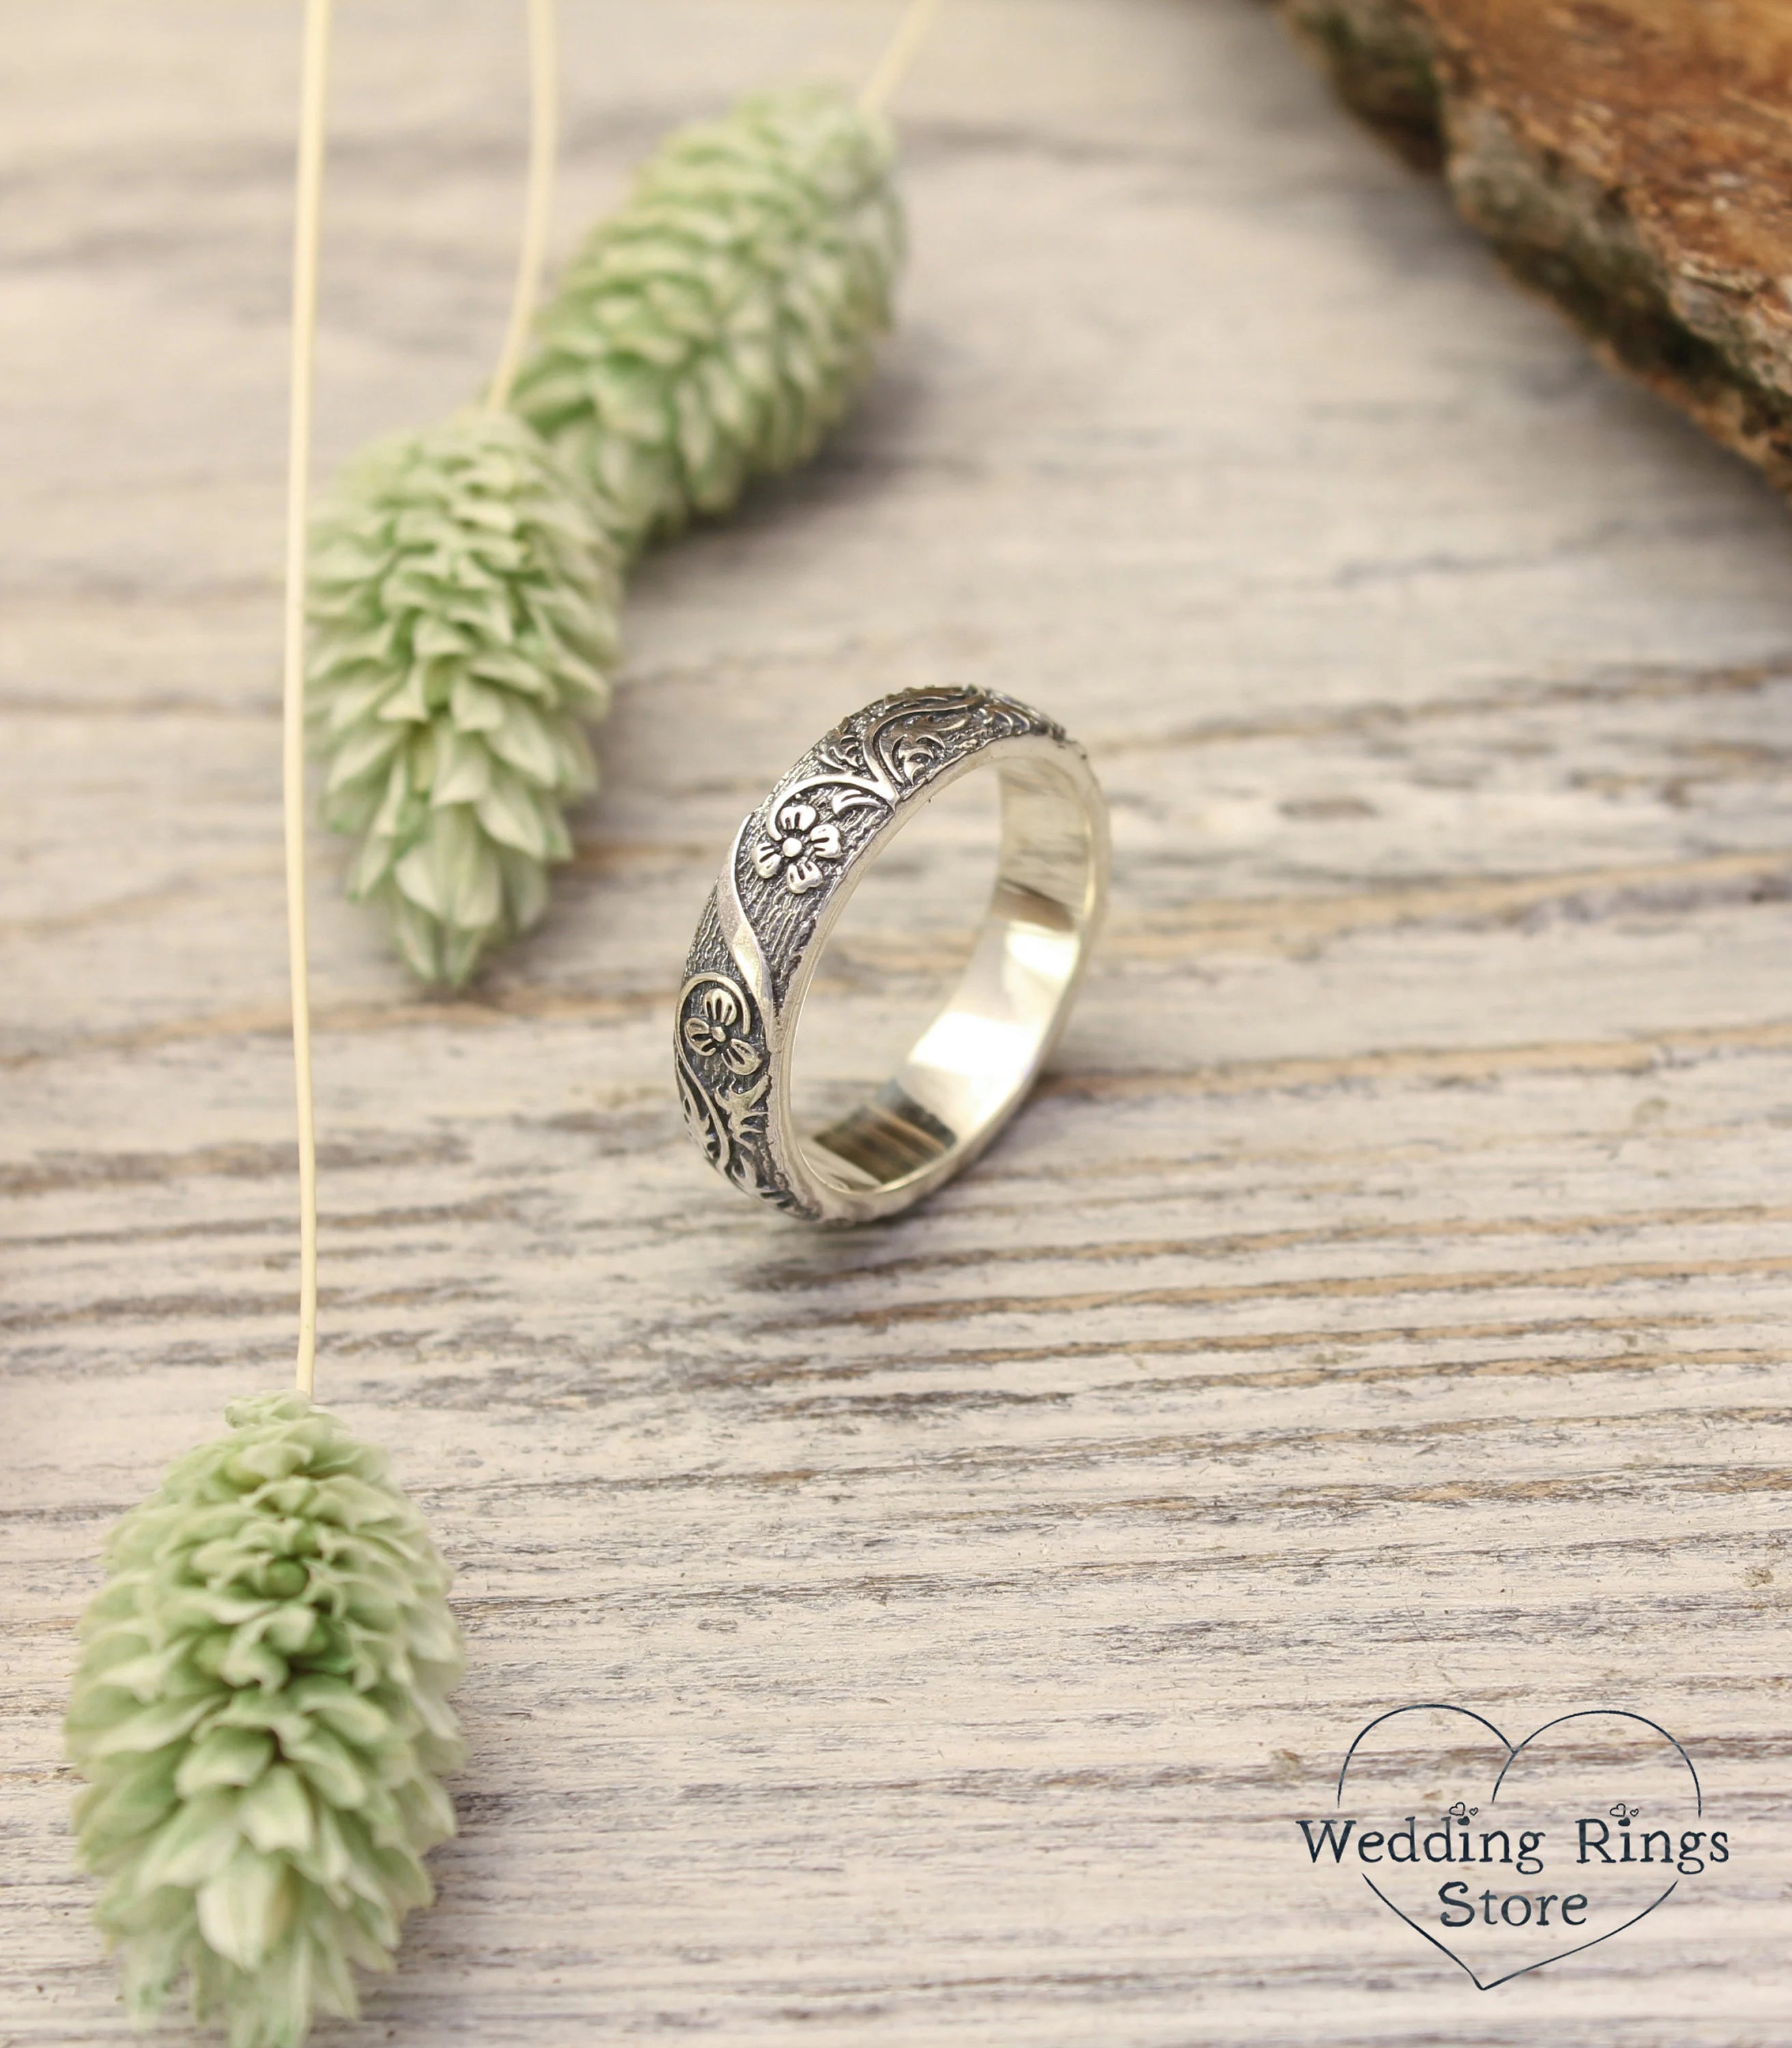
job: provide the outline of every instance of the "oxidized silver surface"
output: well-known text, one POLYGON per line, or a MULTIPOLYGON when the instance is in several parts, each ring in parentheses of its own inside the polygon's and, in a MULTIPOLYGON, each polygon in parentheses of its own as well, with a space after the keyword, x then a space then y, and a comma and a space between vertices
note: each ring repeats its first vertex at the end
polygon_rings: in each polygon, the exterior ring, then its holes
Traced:
MULTIPOLYGON (((736 1185, 793 1217, 845 1223, 893 1212, 931 1189, 982 1146, 1018 1104, 1068 1009, 1104 895, 1107 856, 1106 815, 1082 752, 1055 722, 1015 700, 969 688, 899 692, 851 715, 805 754, 744 822, 700 919, 688 956, 675 1020, 676 1073, 686 1124, 709 1162, 736 1185), (1074 930, 1075 961, 1007 1100, 980 1129, 956 1132, 926 1173, 899 1175, 893 1185, 855 1192, 820 1177, 791 1127, 787 1102, 790 1050, 808 976, 837 913, 871 860, 931 792, 985 764, 1038 783, 1032 807, 1049 822, 1060 813, 1072 816, 1085 876, 1059 892, 1082 898, 1066 910, 1041 895, 1044 916, 1074 930)), ((1004 788, 1004 828, 1011 840, 1026 805, 1009 805, 1004 788)), ((923 1127, 934 1121, 906 1102, 923 1127)))

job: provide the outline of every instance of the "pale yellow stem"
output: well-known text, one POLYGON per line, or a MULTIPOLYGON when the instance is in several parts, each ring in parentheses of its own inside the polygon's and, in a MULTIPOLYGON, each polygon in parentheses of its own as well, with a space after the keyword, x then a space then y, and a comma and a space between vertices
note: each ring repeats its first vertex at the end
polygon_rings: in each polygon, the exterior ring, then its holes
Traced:
POLYGON ((896 92, 910 68, 936 17, 943 0, 910 0, 910 4, 859 96, 859 111, 869 114, 882 112, 896 92))
POLYGON ((531 130, 523 234, 507 330, 487 402, 495 411, 506 405, 525 352, 539 293, 551 223, 558 127, 557 36, 555 0, 528 0, 531 79, 531 130))
POLYGON ((306 0, 294 231, 283 680, 283 796, 285 877, 297 1120, 301 1236, 299 1327, 295 1382, 301 1393, 312 1393, 315 1375, 317 1286, 317 1204, 306 906, 304 696, 309 478, 314 389, 320 207, 326 128, 326 93, 333 0, 306 0))

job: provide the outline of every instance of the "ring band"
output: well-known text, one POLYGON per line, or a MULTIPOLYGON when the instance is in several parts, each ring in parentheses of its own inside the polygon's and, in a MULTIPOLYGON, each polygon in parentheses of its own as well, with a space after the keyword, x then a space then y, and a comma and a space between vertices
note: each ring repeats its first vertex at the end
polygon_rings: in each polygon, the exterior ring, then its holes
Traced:
POLYGON ((1106 806, 1083 751, 1053 721, 1014 700, 975 689, 920 689, 886 697, 851 716, 802 757, 743 824, 696 929, 677 1007, 674 1044, 680 1096, 688 1127, 711 1164, 735 1185, 794 1217, 831 1224, 861 1223, 897 1213, 940 1186, 988 1144, 1020 1104, 1053 1047, 1079 985, 1104 904, 1109 856, 1106 806), (997 876, 979 931, 956 987, 893 1076, 850 1113, 816 1131, 799 1133, 791 1111, 791 1063, 801 1006, 828 936, 863 875, 907 822, 952 782, 987 767, 1000 774, 1000 839, 997 876))

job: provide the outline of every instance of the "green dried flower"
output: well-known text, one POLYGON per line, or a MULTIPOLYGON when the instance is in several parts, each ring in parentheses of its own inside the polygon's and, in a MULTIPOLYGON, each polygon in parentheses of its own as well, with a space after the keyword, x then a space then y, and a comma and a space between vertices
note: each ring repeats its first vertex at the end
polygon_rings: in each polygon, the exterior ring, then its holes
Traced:
POLYGON ((308 603, 314 635, 307 692, 313 743, 329 762, 324 815, 333 828, 362 837, 349 893, 386 910, 401 956, 426 983, 462 983, 489 944, 527 929, 546 907, 546 864, 570 857, 563 802, 596 782, 581 720, 600 716, 609 703, 604 669, 615 659, 619 587, 612 551, 580 487, 524 423, 509 413, 476 411, 375 444, 349 468, 316 532, 308 603))
POLYGON ((126 1953, 126 1998, 139 2017, 156 2010, 184 1970, 190 1972, 196 2015, 225 2015, 232 2048, 297 2048, 316 2009, 349 2016, 358 2003, 351 1964, 388 1970, 404 1914, 432 1897, 421 1856, 453 1831, 452 1810, 437 1775, 457 1767, 462 1751, 447 1694, 461 1670, 460 1636, 444 1599, 448 1576, 416 1508, 386 1478, 384 1454, 358 1441, 302 1395, 289 1392, 239 1401, 226 1410, 234 1433, 198 1448, 171 1468, 157 1495, 120 1520, 107 1543, 107 1581, 86 1612, 67 1732, 70 1757, 89 1782, 76 1804, 78 1846, 85 1866, 109 1880, 95 1911, 103 1929, 126 1953))
POLYGON ((675 134, 643 169, 626 204, 592 231, 538 323, 538 342, 518 374, 511 402, 592 484, 600 518, 625 554, 700 514, 726 511, 752 474, 782 470, 809 456, 868 371, 876 336, 887 327, 903 235, 889 126, 829 88, 807 86, 750 98, 722 118, 675 134))
POLYGON ((625 208, 593 231, 545 312, 510 401, 522 420, 487 410, 378 445, 350 470, 318 532, 311 576, 310 715, 315 743, 329 762, 325 819, 362 841, 349 891, 386 910, 401 955, 425 982, 460 985, 491 944, 532 926, 547 905, 546 866, 570 855, 562 805, 596 779, 580 719, 601 716, 616 647, 617 560, 700 514, 726 511, 751 475, 788 467, 811 452, 869 370, 875 337, 886 325, 903 238, 888 126, 829 89, 809 86, 747 99, 723 119, 675 134, 647 165, 625 208))

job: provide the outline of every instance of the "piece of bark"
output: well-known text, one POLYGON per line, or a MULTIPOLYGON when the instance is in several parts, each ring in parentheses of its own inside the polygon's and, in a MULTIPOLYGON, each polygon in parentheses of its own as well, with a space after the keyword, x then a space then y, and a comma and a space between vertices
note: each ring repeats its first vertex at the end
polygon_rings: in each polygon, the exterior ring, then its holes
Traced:
POLYGON ((1413 161, 1442 169, 1459 208, 1521 280, 1548 293, 1587 332, 1601 354, 1685 409, 1705 431, 1762 467, 1780 490, 1792 492, 1792 12, 1782 0, 1278 0, 1283 17, 1322 54, 1343 98, 1413 161))

